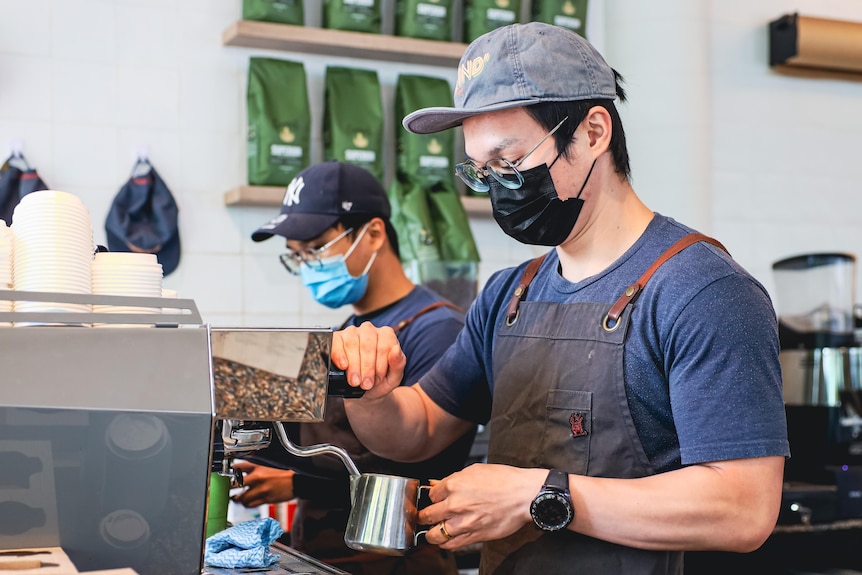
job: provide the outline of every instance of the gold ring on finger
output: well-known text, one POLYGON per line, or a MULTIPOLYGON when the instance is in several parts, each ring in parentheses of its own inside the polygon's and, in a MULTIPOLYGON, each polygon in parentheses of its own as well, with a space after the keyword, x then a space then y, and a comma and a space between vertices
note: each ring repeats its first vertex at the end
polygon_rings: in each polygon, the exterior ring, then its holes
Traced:
POLYGON ((448 540, 454 537, 451 535, 447 530, 445 526, 445 520, 441 521, 439 529, 443 536, 448 540))

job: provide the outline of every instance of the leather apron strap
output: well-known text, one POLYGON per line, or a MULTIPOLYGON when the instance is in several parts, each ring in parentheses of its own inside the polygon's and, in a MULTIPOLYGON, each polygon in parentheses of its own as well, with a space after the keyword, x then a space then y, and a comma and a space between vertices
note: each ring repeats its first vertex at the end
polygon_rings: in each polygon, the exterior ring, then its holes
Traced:
POLYGON ((404 329, 419 317, 429 312, 442 307, 447 307, 462 313, 465 313, 461 308, 447 301, 438 301, 421 309, 411 317, 401 321, 393 327, 396 334, 404 329))
POLYGON ((684 236, 668 248, 642 275, 636 282, 627 287, 622 296, 612 306, 603 321, 603 327, 607 330, 612 330, 616 328, 619 319, 626 306, 633 303, 651 277, 665 262, 678 253, 695 243, 702 242, 710 243, 729 254, 726 248, 717 240, 703 234, 695 233, 684 236))
POLYGON ((521 280, 512 297, 508 305, 507 312, 507 325, 511 325, 517 319, 520 303, 524 298, 529 285, 537 273, 539 268, 547 255, 547 253, 541 256, 536 258, 530 262, 525 270, 521 280))
MULTIPOLYGON (((728 250, 717 240, 703 234, 694 233, 685 236, 668 248, 644 273, 637 281, 626 289, 624 293, 611 308, 604 321, 605 329, 613 329, 626 305, 633 302, 656 270, 669 259, 689 246, 702 241, 714 245, 729 254, 728 250)), ((524 298, 528 288, 538 271, 547 254, 536 258, 529 263, 518 286, 514 292, 507 308, 507 324, 510 325, 517 319, 520 303, 524 298)))

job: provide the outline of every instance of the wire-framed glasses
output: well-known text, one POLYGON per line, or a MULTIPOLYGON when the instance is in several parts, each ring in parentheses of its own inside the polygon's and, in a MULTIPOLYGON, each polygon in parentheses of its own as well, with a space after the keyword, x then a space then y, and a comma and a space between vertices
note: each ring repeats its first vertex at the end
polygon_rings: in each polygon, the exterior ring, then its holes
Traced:
POLYGON ((325 252, 339 241, 349 235, 353 230, 353 228, 349 228, 322 246, 315 248, 308 248, 297 251, 291 251, 279 255, 279 260, 288 272, 294 275, 300 275, 300 267, 302 263, 314 267, 322 267, 322 257, 325 252))
POLYGON ((455 171, 459 178, 470 188, 479 192, 488 192, 491 188, 485 179, 490 175, 502 185, 510 189, 518 189, 523 185, 524 179, 517 167, 552 135, 558 130, 568 117, 567 115, 547 134, 523 156, 515 162, 511 162, 503 158, 496 158, 488 161, 481 167, 469 159, 455 166, 455 171))

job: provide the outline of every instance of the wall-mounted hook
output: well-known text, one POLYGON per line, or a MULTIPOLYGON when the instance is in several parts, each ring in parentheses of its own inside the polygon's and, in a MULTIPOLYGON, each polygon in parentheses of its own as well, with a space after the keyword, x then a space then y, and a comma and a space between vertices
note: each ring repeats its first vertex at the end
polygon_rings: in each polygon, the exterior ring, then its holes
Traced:
POLYGON ((150 173, 151 167, 149 160, 149 148, 145 145, 139 145, 136 149, 136 160, 132 175, 133 178, 145 176, 150 173))
POLYGON ((12 139, 10 142, 10 155, 13 157, 23 157, 23 139, 12 139))
POLYGON ((10 142, 10 154, 9 165, 11 165, 23 172, 28 172, 33 170, 23 155, 23 139, 12 139, 10 142))
POLYGON ((149 150, 148 146, 144 145, 139 145, 136 149, 136 155, 137 161, 142 162, 148 162, 149 158, 149 150))

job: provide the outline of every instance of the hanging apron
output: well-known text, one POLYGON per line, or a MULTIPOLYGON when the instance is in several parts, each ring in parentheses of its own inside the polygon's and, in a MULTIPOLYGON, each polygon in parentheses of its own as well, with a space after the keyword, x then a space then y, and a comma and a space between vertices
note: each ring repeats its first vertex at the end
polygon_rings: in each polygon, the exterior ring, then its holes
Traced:
MULTIPOLYGON (((511 300, 507 314, 499 326, 493 354, 494 388, 488 462, 526 468, 554 468, 578 475, 618 478, 639 478, 655 473, 640 441, 626 397, 624 370, 624 346, 634 301, 652 274, 668 259, 695 242, 704 241, 723 248, 717 241, 699 234, 689 234, 673 245, 611 306, 601 303, 558 303, 523 301, 526 291, 545 256, 531 262, 511 300)), ((482 543, 481 575, 564 573, 665 574, 683 573, 683 552, 641 550, 604 541, 567 530, 548 534, 529 524, 504 539, 482 543)))

